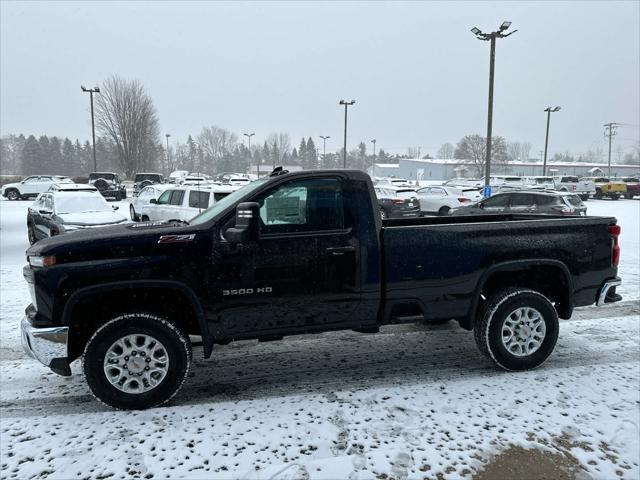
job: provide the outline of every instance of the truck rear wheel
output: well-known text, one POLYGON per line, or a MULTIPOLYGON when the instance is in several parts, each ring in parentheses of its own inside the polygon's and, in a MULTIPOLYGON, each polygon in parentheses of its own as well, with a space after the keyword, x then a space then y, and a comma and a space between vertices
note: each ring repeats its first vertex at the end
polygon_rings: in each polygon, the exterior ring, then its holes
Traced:
POLYGON ((191 360, 191 348, 188 336, 167 320, 152 314, 142 313, 122 315, 114 318, 99 328, 88 341, 83 354, 83 367, 85 378, 92 392, 97 399, 109 406, 120 409, 142 409, 159 406, 171 399, 180 389, 187 376, 191 360))
POLYGON ((541 365, 551 354, 557 341, 559 330, 559 324, 556 310, 552 303, 543 295, 533 290, 521 288, 510 288, 498 292, 489 299, 474 330, 475 341, 481 352, 504 370, 528 370, 541 365))

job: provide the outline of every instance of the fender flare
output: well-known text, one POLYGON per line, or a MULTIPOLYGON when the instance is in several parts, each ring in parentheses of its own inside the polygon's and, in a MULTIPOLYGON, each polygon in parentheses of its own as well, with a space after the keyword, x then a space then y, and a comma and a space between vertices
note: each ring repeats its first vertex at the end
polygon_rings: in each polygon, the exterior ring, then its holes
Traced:
POLYGON ((121 281, 105 283, 82 288, 73 292, 70 296, 64 307, 61 320, 64 325, 69 325, 71 317, 72 311, 81 300, 93 295, 121 290, 135 290, 161 288, 177 291, 185 295, 190 302, 195 312, 203 341, 204 353, 205 358, 209 358, 211 354, 213 346, 213 336, 210 334, 209 329, 200 300, 193 290, 183 282, 166 280, 134 280, 130 281, 121 281))
POLYGON ((468 326, 472 327, 476 317, 482 289, 487 281, 493 274, 501 272, 518 271, 529 267, 550 266, 560 269, 564 276, 566 283, 568 292, 568 309, 567 313, 570 317, 573 309, 573 296, 574 290, 572 277, 568 268, 563 262, 553 259, 523 259, 498 263, 493 265, 486 270, 479 279, 475 290, 473 296, 470 312, 467 322, 468 326))

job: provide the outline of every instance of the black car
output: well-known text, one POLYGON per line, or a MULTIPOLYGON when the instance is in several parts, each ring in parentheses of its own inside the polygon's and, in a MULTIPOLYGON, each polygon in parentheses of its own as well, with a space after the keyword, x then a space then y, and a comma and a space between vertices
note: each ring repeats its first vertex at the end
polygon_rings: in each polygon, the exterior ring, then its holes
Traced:
POLYGON ((553 215, 578 216, 582 215, 586 216, 587 208, 578 195, 570 193, 550 190, 517 190, 498 194, 472 205, 450 210, 451 215, 480 215, 504 213, 516 214, 521 213, 529 213, 553 215))
POLYGON ((137 173, 134 178, 134 195, 140 192, 144 188, 150 185, 157 184, 161 184, 166 182, 163 175, 159 173, 137 173))
POLYGON ((378 201, 381 219, 418 217, 421 213, 420 208, 420 203, 416 191, 410 188, 398 187, 387 185, 381 186, 377 184, 374 188, 378 201))
POLYGON ((118 201, 127 198, 126 189, 119 176, 117 173, 109 172, 94 172, 89 174, 89 183, 98 189, 99 192, 106 198, 112 198, 118 201))

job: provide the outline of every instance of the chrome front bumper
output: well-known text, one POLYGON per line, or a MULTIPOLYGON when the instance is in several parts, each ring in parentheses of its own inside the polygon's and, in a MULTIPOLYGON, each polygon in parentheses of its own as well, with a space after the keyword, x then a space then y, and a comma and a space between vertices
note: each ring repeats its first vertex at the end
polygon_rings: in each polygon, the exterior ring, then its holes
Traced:
POLYGON ((70 370, 67 358, 68 327, 36 328, 31 325, 25 316, 21 322, 21 333, 22 345, 24 349, 29 355, 48 367, 53 371, 61 375, 70 375, 70 370))
POLYGON ((601 306, 607 303, 611 303, 619 300, 621 298, 616 295, 619 298, 615 299, 611 299, 607 300, 607 296, 611 288, 616 287, 621 285, 621 280, 618 276, 617 278, 606 281, 601 288, 597 300, 597 306, 601 306))

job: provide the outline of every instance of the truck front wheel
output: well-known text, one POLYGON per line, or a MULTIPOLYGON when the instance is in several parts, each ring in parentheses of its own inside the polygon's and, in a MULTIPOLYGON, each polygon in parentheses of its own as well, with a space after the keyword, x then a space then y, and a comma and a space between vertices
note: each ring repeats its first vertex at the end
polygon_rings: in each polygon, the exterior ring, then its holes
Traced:
POLYGON ((83 354, 83 367, 85 378, 92 392, 97 399, 109 406, 120 409, 142 409, 159 406, 171 399, 180 389, 187 376, 191 360, 191 347, 187 335, 167 320, 152 314, 136 313, 123 315, 114 318, 99 328, 88 341, 83 354))
POLYGON ((552 303, 543 295, 536 291, 522 288, 510 288, 499 292, 489 298, 486 307, 482 309, 482 315, 474 329, 475 340, 481 352, 504 370, 525 370, 534 368, 542 364, 553 351, 558 338, 559 324, 556 310, 552 303))

